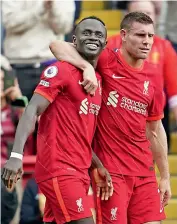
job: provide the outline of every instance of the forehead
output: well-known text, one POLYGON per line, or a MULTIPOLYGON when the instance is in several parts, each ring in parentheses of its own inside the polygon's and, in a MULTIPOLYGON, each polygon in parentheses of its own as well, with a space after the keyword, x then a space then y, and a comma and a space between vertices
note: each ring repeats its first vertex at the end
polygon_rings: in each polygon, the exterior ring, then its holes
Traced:
POLYGON ((143 12, 149 12, 153 13, 154 11, 154 7, 152 2, 148 1, 137 1, 129 3, 129 11, 132 12, 136 11, 143 12))
POLYGON ((140 32, 154 34, 154 28, 153 24, 143 24, 141 23, 136 22, 132 23, 131 27, 130 32, 137 33, 135 32, 140 32))
POLYGON ((81 30, 81 31, 89 29, 89 30, 96 31, 105 32, 105 28, 103 24, 99 21, 94 19, 87 19, 82 22, 81 23, 79 26, 79 30, 81 30))

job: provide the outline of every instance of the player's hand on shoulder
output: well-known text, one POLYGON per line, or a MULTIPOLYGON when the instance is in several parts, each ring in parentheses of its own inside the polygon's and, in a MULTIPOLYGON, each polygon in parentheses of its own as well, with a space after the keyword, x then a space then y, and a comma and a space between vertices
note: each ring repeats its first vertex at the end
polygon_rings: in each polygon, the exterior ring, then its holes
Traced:
POLYGON ((101 200, 108 200, 113 194, 113 186, 111 177, 109 173, 106 168, 102 167, 101 168, 97 168, 92 171, 93 176, 96 186, 97 197, 101 197, 101 200))
POLYGON ((92 65, 88 65, 83 71, 83 80, 82 84, 84 87, 85 91, 91 95, 94 95, 96 90, 98 86, 98 82, 96 76, 95 71, 92 65))
POLYGON ((21 160, 17 158, 10 157, 10 158, 6 163, 2 169, 1 172, 1 178, 4 184, 7 188, 12 189, 17 181, 17 180, 21 179, 23 173, 22 168, 22 160, 21 160))
POLYGON ((166 205, 168 205, 168 203, 172 195, 171 190, 170 181, 169 177, 168 179, 161 179, 159 183, 159 187, 161 199, 162 204, 165 208, 166 205))

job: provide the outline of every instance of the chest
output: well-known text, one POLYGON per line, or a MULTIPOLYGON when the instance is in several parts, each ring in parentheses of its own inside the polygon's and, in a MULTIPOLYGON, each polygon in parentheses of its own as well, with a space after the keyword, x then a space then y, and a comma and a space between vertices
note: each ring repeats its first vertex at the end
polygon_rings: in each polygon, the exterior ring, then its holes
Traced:
POLYGON ((62 95, 63 96, 59 96, 59 100, 63 99, 63 103, 66 103, 69 110, 69 108, 76 111, 81 115, 87 115, 91 114, 94 115, 98 115, 101 106, 102 94, 102 85, 100 76, 98 76, 98 87, 94 96, 92 96, 89 94, 87 94, 82 84, 83 78, 83 74, 80 72, 78 72, 76 73, 70 77, 70 80, 68 84, 64 89, 62 95))
POLYGON ((103 99, 107 106, 110 107, 117 109, 115 110, 120 110, 124 112, 127 111, 131 111, 131 113, 136 113, 140 115, 147 116, 148 111, 153 99, 154 95, 154 83, 152 79, 151 80, 151 75, 147 75, 146 73, 137 72, 131 72, 123 67, 122 66, 112 65, 112 67, 106 71, 104 75, 103 86, 103 99))

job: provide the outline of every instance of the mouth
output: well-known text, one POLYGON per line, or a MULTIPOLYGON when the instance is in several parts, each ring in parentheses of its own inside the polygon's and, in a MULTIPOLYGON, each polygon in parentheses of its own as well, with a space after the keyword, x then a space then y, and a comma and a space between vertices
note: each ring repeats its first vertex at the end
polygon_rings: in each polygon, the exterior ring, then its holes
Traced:
POLYGON ((86 43, 87 48, 90 50, 97 50, 99 48, 99 44, 97 43, 86 43))
POLYGON ((140 50, 144 53, 148 53, 150 50, 151 49, 145 48, 140 48, 140 50))

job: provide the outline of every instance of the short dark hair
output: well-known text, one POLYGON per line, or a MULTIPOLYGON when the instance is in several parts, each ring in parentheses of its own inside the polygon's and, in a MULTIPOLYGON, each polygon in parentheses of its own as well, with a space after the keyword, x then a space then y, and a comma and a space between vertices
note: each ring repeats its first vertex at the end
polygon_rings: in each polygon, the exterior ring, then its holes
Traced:
POLYGON ((128 13, 123 19, 120 25, 120 29, 130 29, 132 24, 132 23, 137 22, 139 23, 148 25, 149 24, 153 24, 153 20, 147 15, 145 13, 139 12, 130 12, 132 13, 128 13))
POLYGON ((106 29, 105 23, 99 18, 95 16, 91 16, 83 18, 80 22, 79 20, 79 23, 75 26, 74 33, 76 33, 76 31, 80 24, 84 21, 90 19, 100 21, 98 22, 102 23, 102 24, 106 29))

